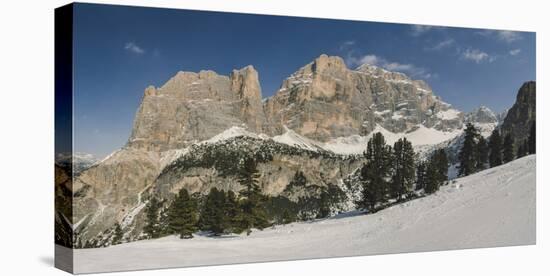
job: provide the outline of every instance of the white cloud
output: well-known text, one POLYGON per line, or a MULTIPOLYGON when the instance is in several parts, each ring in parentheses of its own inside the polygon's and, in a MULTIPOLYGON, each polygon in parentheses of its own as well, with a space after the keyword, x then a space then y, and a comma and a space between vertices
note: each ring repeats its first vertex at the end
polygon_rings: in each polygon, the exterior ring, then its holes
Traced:
POLYGON ((351 46, 355 45, 355 41, 351 40, 349 41, 344 41, 342 44, 342 46, 351 46))
POLYGON ((137 43, 131 42, 127 42, 125 45, 124 49, 133 53, 137 54, 141 54, 145 53, 145 50, 136 44, 137 43))
POLYGON ((510 55, 514 56, 518 55, 521 51, 521 49, 512 49, 514 50, 510 50, 509 53, 510 55))
POLYGON ((497 35, 499 39, 509 43, 512 42, 519 40, 522 38, 520 33, 519 32, 507 31, 497 31, 497 35))
POLYGON ((511 43, 522 39, 523 38, 520 32, 501 30, 487 30, 483 31, 477 32, 477 34, 488 37, 494 37, 501 41, 503 41, 507 43, 511 43))
POLYGON ((404 73, 414 78, 422 78, 427 79, 432 77, 433 75, 424 68, 416 66, 412 64, 389 61, 384 58, 374 55, 370 54, 359 57, 353 57, 351 56, 346 59, 346 63, 351 67, 354 67, 366 64, 377 66, 385 69, 391 71, 396 71, 404 73))
POLYGON ((433 28, 433 26, 423 25, 412 25, 411 28, 411 35, 415 36, 419 36, 429 31, 433 28))
POLYGON ((361 57, 359 61, 360 64, 365 64, 378 65, 379 61, 380 62, 379 58, 375 55, 366 55, 362 57, 361 57))
POLYGON ((395 62, 391 62, 383 65, 384 68, 391 71, 410 71, 414 69, 414 66, 411 64, 403 64, 395 62))
POLYGON ((454 39, 449 38, 441 41, 437 43, 433 46, 432 47, 428 47, 425 49, 432 50, 440 50, 444 48, 450 47, 451 46, 455 43, 454 39))
POLYGON ((470 49, 471 48, 468 49, 462 53, 462 57, 467 60, 473 61, 479 64, 480 63, 487 61, 489 62, 493 62, 496 58, 496 57, 489 55, 489 54, 478 49, 470 49))
POLYGON ((354 46, 357 43, 353 40, 347 40, 349 41, 345 41, 341 43, 339 47, 340 51, 343 51, 348 49, 354 46))

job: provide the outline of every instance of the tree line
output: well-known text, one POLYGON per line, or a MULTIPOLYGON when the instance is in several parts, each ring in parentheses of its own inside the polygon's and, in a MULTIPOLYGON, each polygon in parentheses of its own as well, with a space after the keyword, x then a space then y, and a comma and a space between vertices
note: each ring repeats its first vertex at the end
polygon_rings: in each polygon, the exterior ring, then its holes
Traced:
POLYGON ((368 141, 366 150, 364 154, 366 161, 360 170, 360 184, 362 188, 360 200, 356 202, 357 207, 371 212, 375 212, 385 207, 388 202, 400 202, 424 194, 428 194, 436 192, 443 183, 447 180, 448 162, 447 155, 444 149, 436 149, 427 160, 416 162, 415 152, 411 143, 406 138, 402 138, 395 142, 393 146, 387 145, 384 136, 380 133, 375 133, 372 138, 368 141))
POLYGON ((536 126, 535 121, 533 121, 527 138, 522 140, 516 139, 511 132, 504 135, 499 128, 495 128, 487 140, 481 135, 479 129, 469 122, 466 126, 464 140, 458 156, 459 162, 459 176, 466 176, 479 171, 501 165, 526 155, 536 153, 536 126))
POLYGON ((193 238, 192 234, 199 230, 208 232, 214 235, 245 232, 249 234, 253 228, 262 229, 271 225, 263 205, 267 201, 268 197, 262 194, 258 185, 259 173, 256 167, 256 161, 252 158, 245 158, 239 166, 238 179, 243 188, 238 195, 231 191, 223 191, 213 187, 202 201, 196 196, 192 195, 184 188, 180 190, 171 203, 166 209, 162 209, 164 202, 159 201, 155 196, 151 198, 146 209, 147 222, 143 229, 148 238, 156 238, 167 235, 176 234, 181 238, 193 238))

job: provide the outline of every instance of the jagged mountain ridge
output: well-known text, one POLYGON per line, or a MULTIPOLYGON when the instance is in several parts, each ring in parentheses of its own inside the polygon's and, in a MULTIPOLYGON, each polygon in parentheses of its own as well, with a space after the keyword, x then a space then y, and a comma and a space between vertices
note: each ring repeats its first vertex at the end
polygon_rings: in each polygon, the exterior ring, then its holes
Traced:
POLYGON ((463 114, 434 95, 429 86, 423 81, 413 80, 401 73, 392 72, 370 65, 363 65, 354 70, 348 69, 341 57, 330 57, 323 54, 312 62, 303 67, 286 79, 274 96, 264 101, 264 109, 270 125, 279 132, 285 126, 308 138, 324 142, 341 137, 356 135, 366 136, 379 125, 392 132, 407 132, 420 125, 447 132, 462 127, 463 114))
MULTIPOLYGON (((117 222, 121 224, 129 241, 139 236, 144 218, 141 212, 150 194, 158 194, 167 199, 178 189, 183 187, 204 194, 212 187, 238 191, 239 187, 235 180, 220 173, 219 168, 206 166, 198 153, 209 147, 222 147, 228 143, 246 153, 265 154, 266 145, 284 150, 259 165, 262 175, 263 193, 295 199, 300 196, 317 196, 311 190, 284 192, 292 176, 299 170, 308 170, 307 177, 313 187, 341 186, 342 180, 362 163, 361 159, 338 154, 357 154, 363 151, 369 136, 375 131, 382 131, 390 143, 400 137, 407 137, 427 153, 433 145, 455 138, 461 134, 465 115, 436 97, 425 82, 412 80, 402 73, 392 72, 370 65, 365 65, 353 70, 347 68, 341 58, 322 55, 313 62, 303 67, 284 81, 279 91, 272 97, 262 101, 261 90, 258 74, 252 66, 233 71, 230 76, 222 76, 212 71, 190 72, 179 72, 159 89, 151 86, 145 90, 141 104, 136 114, 132 133, 125 147, 84 171, 74 181, 75 196, 72 223, 79 226, 75 229, 82 241, 104 237, 117 222), (194 164, 183 167, 176 165, 192 157, 194 164), (300 154, 289 154, 289 149, 300 154), (438 138, 425 140, 426 136, 438 138)), ((228 162, 238 162, 239 154, 226 156, 228 162)))

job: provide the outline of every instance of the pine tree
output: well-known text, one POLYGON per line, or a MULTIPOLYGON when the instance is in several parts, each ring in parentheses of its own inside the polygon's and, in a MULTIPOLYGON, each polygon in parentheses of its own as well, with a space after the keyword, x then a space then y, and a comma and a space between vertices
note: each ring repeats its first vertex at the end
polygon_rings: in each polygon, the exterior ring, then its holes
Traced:
POLYGON ((489 139, 489 148, 490 152, 489 155, 489 161, 490 167, 493 167, 498 166, 502 164, 502 139, 500 135, 500 133, 498 129, 494 129, 489 139))
POLYGON ((307 179, 303 173, 302 171, 297 171, 294 176, 292 180, 290 181, 289 186, 293 187, 305 187, 306 183, 307 183, 307 179))
POLYGON ((432 155, 427 162, 425 172, 425 187, 424 189, 425 193, 430 194, 436 192, 443 183, 449 179, 447 174, 448 170, 448 160, 447 155, 444 149, 437 149, 432 155))
POLYGON ((238 222, 237 220, 240 216, 240 212, 241 212, 239 204, 237 197, 234 192, 230 190, 227 192, 224 210, 224 227, 227 233, 235 232, 235 233, 244 231, 238 229, 238 222))
POLYGON ((517 151, 516 155, 518 159, 519 158, 523 157, 527 155, 527 150, 528 144, 527 140, 523 140, 525 141, 518 144, 517 151))
POLYGON ((507 134, 504 139, 503 146, 502 144, 503 150, 503 162, 506 163, 510 162, 510 161, 514 160, 515 155, 514 154, 514 140, 511 134, 507 134))
POLYGON ((416 183, 415 190, 420 190, 425 188, 426 182, 426 172, 427 162, 425 161, 420 161, 417 166, 416 175, 416 183))
POLYGON ((282 215, 282 223, 285 224, 291 223, 295 221, 296 219, 296 217, 292 215, 290 211, 288 209, 284 209, 282 215))
POLYGON ((187 238, 191 238, 193 237, 192 233, 197 231, 198 213, 197 208, 197 204, 196 200, 191 197, 186 189, 182 188, 179 192, 172 203, 169 208, 168 215, 168 229, 169 233, 174 234, 178 234, 182 239, 187 238))
POLYGON ((439 188, 439 181, 440 177, 438 174, 437 167, 434 161, 433 160, 427 163, 426 172, 426 184, 424 190, 425 194, 430 194, 436 192, 439 188))
POLYGON ((489 156, 489 147, 487 141, 484 137, 480 135, 476 144, 476 165, 475 167, 476 171, 480 171, 486 169, 488 164, 489 156))
POLYGON ((527 150, 529 154, 535 154, 536 152, 536 123, 537 122, 533 121, 530 128, 530 132, 528 138, 528 148, 527 150))
POLYGON ((444 149, 439 149, 434 152, 434 153, 431 159, 434 164, 436 171, 437 180, 439 184, 437 185, 442 185, 444 182, 448 180, 448 165, 449 167, 447 155, 444 149))
POLYGON ((239 193, 243 198, 240 205, 242 211, 239 220, 239 229, 244 229, 249 235, 252 228, 262 229, 269 226, 269 222, 263 205, 265 198, 261 193, 258 184, 259 172, 256 168, 256 161, 252 158, 245 158, 241 164, 238 173, 238 181, 245 188, 239 193))
POLYGON ((224 209, 226 202, 225 195, 225 191, 220 191, 214 187, 210 191, 205 200, 201 213, 199 221, 200 229, 205 231, 209 231, 216 236, 224 233, 226 220, 225 219, 224 209))
POLYGON ((161 233, 159 217, 159 211, 161 204, 157 198, 153 195, 146 206, 146 217, 147 219, 146 224, 143 229, 145 234, 150 238, 158 238, 161 233))
POLYGON ((112 243, 113 245, 120 244, 122 241, 123 236, 123 232, 120 224, 118 222, 115 224, 115 228, 113 234, 112 243))
POLYGON ((414 151, 411 143, 405 138, 403 138, 394 143, 393 151, 391 160, 392 170, 392 178, 390 188, 392 198, 397 198, 398 202, 402 197, 412 191, 415 180, 415 174, 414 151))
POLYGON ((476 162, 475 151, 476 141, 479 136, 479 131, 475 128, 473 124, 469 123, 466 126, 463 144, 458 156, 459 162, 459 175, 464 176, 471 174, 475 172, 476 162))
POLYGON ((388 186, 388 178, 390 174, 391 158, 391 147, 387 145, 382 134, 378 132, 374 134, 367 144, 367 149, 364 154, 366 159, 366 163, 361 170, 361 182, 363 189, 361 199, 357 204, 359 208, 367 209, 371 212, 375 212, 376 205, 380 203, 385 203, 387 198, 388 186))
POLYGON ((323 188, 320 194, 319 205, 319 211, 317 217, 320 218, 324 218, 329 216, 330 214, 330 212, 329 195, 326 188, 323 187, 323 188))

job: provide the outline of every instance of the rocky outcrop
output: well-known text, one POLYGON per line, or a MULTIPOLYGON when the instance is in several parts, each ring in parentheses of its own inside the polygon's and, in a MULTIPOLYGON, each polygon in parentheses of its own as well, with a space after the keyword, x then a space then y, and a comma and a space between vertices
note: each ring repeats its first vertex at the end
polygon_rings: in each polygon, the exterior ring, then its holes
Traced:
POLYGON ((231 89, 241 101, 239 108, 239 118, 241 118, 249 130, 256 132, 265 132, 269 134, 270 130, 266 123, 266 119, 263 111, 262 102, 261 89, 259 81, 258 72, 250 65, 240 70, 233 70, 230 76, 231 82, 231 89))
POLYGON ((462 127, 463 114, 435 96, 428 85, 422 81, 413 80, 401 73, 391 72, 372 65, 364 65, 354 70, 348 69, 341 58, 322 55, 310 63, 303 67, 284 81, 281 87, 274 96, 265 101, 264 108, 268 120, 277 133, 282 133, 285 126, 308 138, 324 142, 339 137, 354 135, 367 135, 378 124, 393 132, 405 132, 420 124, 440 130, 449 130, 462 127))
POLYGON ((81 173, 73 183, 73 224, 83 228, 75 227, 80 239, 84 241, 96 236, 101 232, 111 227, 117 222, 121 222, 132 208, 142 203, 141 197, 143 192, 152 185, 159 172, 159 163, 160 155, 155 152, 150 152, 129 148, 125 148, 114 153, 103 161, 81 173))
POLYGON ((248 66, 240 70, 233 71, 230 77, 219 75, 212 71, 202 71, 198 73, 188 72, 179 72, 160 88, 149 87, 145 90, 141 105, 135 117, 133 130, 128 142, 128 147, 149 151, 160 152, 173 149, 183 148, 193 143, 208 139, 232 126, 246 126, 252 132, 263 132, 265 119, 261 106, 261 91, 258 78, 258 74, 252 66, 248 66))
POLYGON ((519 90, 514 105, 509 109, 501 126, 501 129, 504 134, 511 133, 516 141, 524 141, 529 135, 531 126, 536 119, 536 81, 530 81, 524 83, 519 90))
MULTIPOLYGON (((238 164, 245 157, 251 157, 256 160, 259 173, 259 185, 264 194, 274 196, 281 195, 298 172, 303 173, 307 186, 327 187, 331 185, 338 186, 340 181, 360 166, 364 161, 361 157, 351 156, 343 157, 327 151, 315 151, 303 149, 276 142, 271 139, 264 139, 242 136, 238 136, 217 142, 191 146, 185 154, 167 166, 156 180, 154 186, 154 193, 164 198, 169 198, 183 188, 192 193, 206 194, 214 187, 223 190, 239 191, 243 188, 238 181, 238 164)), ((317 196, 305 193, 295 194, 288 194, 284 196, 296 202, 300 197, 317 196)))

